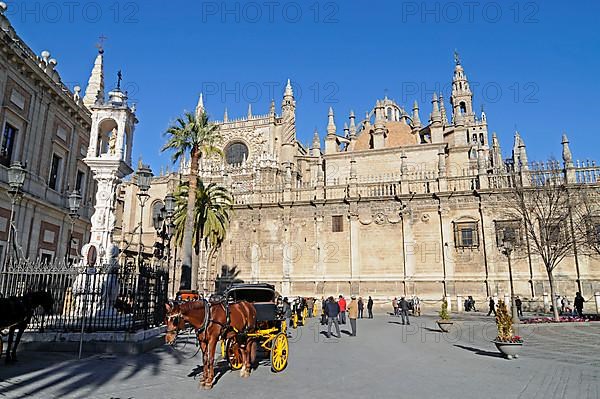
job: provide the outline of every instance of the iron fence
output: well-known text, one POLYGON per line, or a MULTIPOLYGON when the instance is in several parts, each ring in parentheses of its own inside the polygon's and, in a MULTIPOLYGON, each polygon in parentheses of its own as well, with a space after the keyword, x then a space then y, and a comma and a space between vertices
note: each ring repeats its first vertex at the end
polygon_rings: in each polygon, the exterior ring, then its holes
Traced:
POLYGON ((95 268, 86 268, 61 262, 49 264, 38 261, 12 260, 3 265, 0 274, 0 295, 5 297, 18 296, 34 291, 46 291, 51 293, 54 299, 53 314, 34 317, 28 328, 67 332, 79 332, 83 328, 85 332, 106 331, 119 331, 130 332, 154 327, 163 323, 168 290, 168 272, 159 267, 141 266, 138 271, 106 265, 95 268))

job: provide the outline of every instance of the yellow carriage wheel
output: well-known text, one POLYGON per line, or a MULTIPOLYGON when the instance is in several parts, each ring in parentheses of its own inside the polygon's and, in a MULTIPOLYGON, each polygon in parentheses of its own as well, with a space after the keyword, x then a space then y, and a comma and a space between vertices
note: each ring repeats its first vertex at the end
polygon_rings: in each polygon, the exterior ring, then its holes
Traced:
POLYGON ((294 312, 294 313, 291 320, 292 322, 292 326, 295 330, 298 326, 298 316, 296 312, 294 312))
POLYGON ((232 370, 240 370, 243 365, 243 360, 242 356, 241 351, 237 343, 233 339, 228 339, 226 345, 227 359, 229 363, 232 370))
POLYGON ((286 367, 288 362, 289 350, 289 345, 287 335, 284 333, 278 333, 275 338, 272 342, 270 354, 271 366, 271 370, 274 372, 279 372, 283 371, 286 367))
POLYGON ((308 309, 305 307, 303 310, 302 317, 303 315, 303 320, 305 320, 308 316, 308 309))

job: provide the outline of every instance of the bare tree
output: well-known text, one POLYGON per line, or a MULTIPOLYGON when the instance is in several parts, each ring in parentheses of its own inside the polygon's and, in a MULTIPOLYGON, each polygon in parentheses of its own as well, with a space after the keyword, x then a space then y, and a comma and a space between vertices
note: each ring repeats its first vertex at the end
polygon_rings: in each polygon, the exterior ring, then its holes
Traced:
POLYGON ((510 217, 521 221, 529 241, 531 253, 538 256, 545 266, 548 278, 553 306, 554 319, 559 321, 559 315, 555 300, 555 291, 554 270, 565 258, 573 254, 577 247, 584 237, 580 230, 571 228, 575 225, 580 225, 581 220, 575 220, 571 223, 572 218, 580 217, 580 213, 571 212, 572 209, 581 209, 581 197, 577 190, 565 185, 563 170, 556 161, 551 160, 539 169, 526 171, 515 175, 515 182, 508 199, 506 210, 510 217))
POLYGON ((577 202, 578 207, 573 207, 573 214, 578 223, 574 223, 573 227, 577 234, 584 238, 581 247, 582 252, 590 256, 600 256, 600 187, 597 183, 579 189, 577 194, 580 198, 577 202))

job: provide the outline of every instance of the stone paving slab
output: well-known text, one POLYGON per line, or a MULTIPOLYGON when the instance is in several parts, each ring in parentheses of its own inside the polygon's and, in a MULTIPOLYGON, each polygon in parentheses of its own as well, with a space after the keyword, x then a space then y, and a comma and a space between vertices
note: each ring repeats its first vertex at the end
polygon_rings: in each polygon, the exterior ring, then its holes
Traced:
POLYGON ((298 398, 303 397, 334 398, 352 397, 373 399, 398 397, 443 398, 581 398, 598 399, 600 392, 600 366, 596 358, 600 347, 600 326, 547 327, 522 329, 526 342, 519 360, 507 360, 500 357, 492 343, 495 330, 492 318, 481 317, 457 318, 451 334, 442 334, 437 329, 434 317, 411 318, 411 326, 402 326, 397 317, 379 316, 372 320, 358 320, 358 337, 325 338, 315 318, 291 337, 290 362, 287 370, 278 374, 271 373, 268 361, 264 359, 249 379, 241 379, 238 373, 229 371, 220 363, 221 375, 212 391, 199 391, 194 377, 199 371, 200 356, 188 360, 165 346, 141 355, 94 355, 77 362, 75 354, 22 352, 19 365, 7 367, 0 363, 0 398, 89 398, 93 399, 126 398, 226 398, 241 397, 245 399, 272 397, 298 398))

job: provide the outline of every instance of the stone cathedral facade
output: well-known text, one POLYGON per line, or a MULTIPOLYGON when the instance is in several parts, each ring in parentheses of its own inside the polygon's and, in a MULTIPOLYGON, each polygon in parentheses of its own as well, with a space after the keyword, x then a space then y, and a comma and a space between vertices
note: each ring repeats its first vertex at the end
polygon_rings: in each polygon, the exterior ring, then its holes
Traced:
MULTIPOLYGON (((509 294, 508 261, 501 251, 502 232, 511 221, 502 220, 502 194, 510 187, 512 172, 528 175, 530 168, 560 168, 569 184, 586 184, 597 189, 600 169, 593 163, 573 163, 566 134, 562 139, 564 163, 548 165, 529 163, 524 139, 516 132, 510 158, 503 159, 500 144, 495 134, 490 134, 485 113, 477 114, 465 69, 457 58, 452 79, 452 93, 434 94, 426 114, 416 101, 410 111, 388 98, 376 100, 373 109, 361 118, 352 112, 344 119, 329 108, 327 132, 315 132, 309 149, 297 140, 295 117, 297 111, 292 84, 288 81, 279 110, 273 101, 267 114, 255 115, 250 110, 244 118, 230 119, 227 114, 218 122, 224 159, 204 159, 201 165, 201 176, 206 181, 215 181, 227 187, 235 195, 235 210, 228 237, 214 259, 199 259, 201 273, 212 281, 228 269, 238 272, 237 278, 249 282, 270 282, 284 295, 306 295, 355 294, 382 299, 400 295, 416 295, 427 300, 439 300, 443 296, 458 298, 469 295, 479 299, 509 294)), ((600 264, 598 259, 580 254, 563 261, 555 272, 559 294, 572 295, 580 287, 587 298, 600 289, 600 264)), ((523 245, 512 263, 516 294, 526 298, 541 298, 549 289, 544 265, 523 245)), ((121 189, 122 231, 132 231, 138 222, 139 213, 134 186, 125 184, 121 189)), ((151 191, 151 209, 159 209, 166 193, 181 179, 186 179, 187 166, 183 164, 178 172, 155 177, 151 191)), ((147 212, 143 222, 145 248, 150 249, 156 238, 152 229, 152 212, 147 212)), ((201 96, 197 110, 205 109, 201 96)), ((127 244, 136 246, 133 234, 127 244)), ((176 260, 174 270, 177 279, 179 271, 176 260)))

